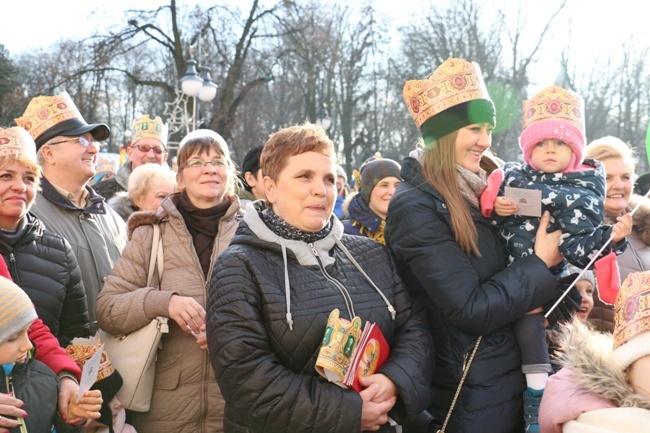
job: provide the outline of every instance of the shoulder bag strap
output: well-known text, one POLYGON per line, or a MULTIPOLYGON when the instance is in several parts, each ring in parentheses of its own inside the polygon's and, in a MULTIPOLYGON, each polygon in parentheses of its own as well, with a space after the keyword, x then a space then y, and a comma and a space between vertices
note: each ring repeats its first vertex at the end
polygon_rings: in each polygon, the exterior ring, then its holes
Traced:
POLYGON ((157 264, 158 272, 158 286, 160 286, 160 282, 162 278, 163 273, 164 259, 163 252, 162 239, 160 235, 160 226, 157 224, 153 224, 153 228, 152 247, 150 260, 147 281, 147 286, 151 286, 153 279, 154 270, 157 264))
POLYGON ((457 389, 449 410, 444 421, 443 426, 436 433, 444 433, 454 408, 467 375, 481 341, 482 337, 483 336, 479 336, 475 344, 472 352, 467 363, 464 367, 463 375, 462 376, 457 389))

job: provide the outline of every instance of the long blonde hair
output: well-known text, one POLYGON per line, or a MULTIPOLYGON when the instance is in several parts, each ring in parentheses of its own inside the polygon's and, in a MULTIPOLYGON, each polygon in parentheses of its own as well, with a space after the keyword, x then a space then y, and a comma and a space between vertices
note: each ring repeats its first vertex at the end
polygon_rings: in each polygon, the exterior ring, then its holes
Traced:
POLYGON ((455 154, 455 146, 458 130, 457 130, 435 141, 429 146, 425 146, 421 159, 423 176, 440 194, 444 200, 450 213, 455 239, 463 251, 468 255, 473 253, 480 258, 480 254, 477 245, 477 231, 468 205, 462 196, 457 177, 455 154))

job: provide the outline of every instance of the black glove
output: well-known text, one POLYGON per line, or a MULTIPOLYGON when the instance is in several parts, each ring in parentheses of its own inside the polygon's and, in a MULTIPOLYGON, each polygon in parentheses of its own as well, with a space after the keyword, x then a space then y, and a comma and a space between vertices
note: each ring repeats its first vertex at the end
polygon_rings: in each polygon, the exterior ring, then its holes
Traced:
MULTIPOLYGON (((574 285, 567 295, 562 300, 547 318, 550 326, 555 326, 560 323, 570 321, 575 313, 580 309, 582 297, 576 286, 574 285)), ((559 280, 557 284, 557 293, 554 299, 543 306, 544 312, 545 314, 553 306, 579 274, 572 274, 559 280)))

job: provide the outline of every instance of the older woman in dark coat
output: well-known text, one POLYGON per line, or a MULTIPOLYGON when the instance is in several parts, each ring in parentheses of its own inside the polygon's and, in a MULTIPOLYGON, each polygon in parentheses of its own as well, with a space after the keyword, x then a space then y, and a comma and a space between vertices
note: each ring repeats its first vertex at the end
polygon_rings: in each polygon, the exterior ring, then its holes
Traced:
POLYGON ((395 431, 388 423, 388 417, 400 422, 415 416, 427 405, 432 345, 420 309, 413 304, 396 272, 387 250, 383 246, 364 237, 344 235, 341 222, 333 216, 336 175, 333 144, 321 128, 308 124, 283 129, 271 136, 262 153, 261 160, 267 203, 260 201, 248 204, 244 218, 229 248, 218 258, 210 285, 206 317, 209 349, 214 370, 226 402, 224 432, 356 432, 368 430, 395 431), (361 381, 362 392, 345 389, 320 377, 315 368, 330 312, 339 308, 342 317, 349 320, 356 316, 364 322, 376 322, 390 344, 390 357, 377 372, 361 381))

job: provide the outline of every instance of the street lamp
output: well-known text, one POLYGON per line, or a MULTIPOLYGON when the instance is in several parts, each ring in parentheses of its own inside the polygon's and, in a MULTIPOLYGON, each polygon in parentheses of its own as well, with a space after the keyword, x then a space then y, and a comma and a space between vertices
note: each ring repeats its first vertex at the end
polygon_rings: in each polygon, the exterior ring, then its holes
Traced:
POLYGON ((210 68, 202 67, 192 58, 187 61, 187 69, 185 75, 180 79, 182 92, 185 96, 193 98, 192 117, 192 130, 196 130, 196 116, 198 103, 197 98, 205 103, 211 101, 215 98, 218 85, 211 81, 210 72, 210 68))
POLYGON ((329 116, 327 110, 327 105, 323 102, 319 110, 318 117, 315 123, 326 131, 329 129, 332 123, 332 119, 329 116))
POLYGON ((207 68, 202 68, 202 72, 201 77, 202 81, 202 85, 199 91, 198 96, 201 101, 207 102, 211 101, 215 98, 218 86, 211 80, 210 73, 210 69, 206 67, 207 68))

